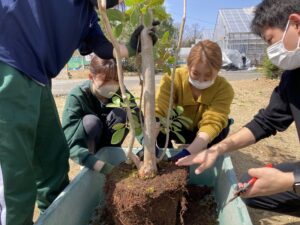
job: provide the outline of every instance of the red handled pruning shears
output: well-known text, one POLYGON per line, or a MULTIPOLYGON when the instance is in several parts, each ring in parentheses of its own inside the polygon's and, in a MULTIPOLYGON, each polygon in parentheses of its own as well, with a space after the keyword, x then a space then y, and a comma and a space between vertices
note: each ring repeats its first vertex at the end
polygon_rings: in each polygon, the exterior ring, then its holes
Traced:
MULTIPOLYGON (((249 187, 250 187, 255 183, 257 179, 256 177, 252 177, 246 184, 241 187, 237 186, 235 189, 234 197, 233 197, 229 200, 227 202, 225 205, 226 205, 234 200, 238 197, 241 195, 239 194, 245 193, 249 187)), ((273 167, 272 164, 268 164, 264 167, 272 168, 273 167)))

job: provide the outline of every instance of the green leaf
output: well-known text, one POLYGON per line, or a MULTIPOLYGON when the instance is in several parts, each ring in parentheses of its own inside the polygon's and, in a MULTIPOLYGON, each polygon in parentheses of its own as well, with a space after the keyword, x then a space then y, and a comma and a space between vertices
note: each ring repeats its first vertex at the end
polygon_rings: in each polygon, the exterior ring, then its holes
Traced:
POLYGON ((184 144, 185 142, 185 138, 179 133, 175 131, 173 131, 178 138, 181 142, 182 143, 184 144))
POLYGON ((134 114, 132 116, 134 121, 139 121, 138 116, 134 114))
POLYGON ((183 126, 187 127, 185 128, 190 128, 193 123, 193 122, 190 118, 183 116, 179 116, 175 119, 178 120, 181 124, 182 122, 183 126))
POLYGON ((166 128, 161 128, 160 131, 164 134, 166 134, 166 128))
POLYGON ((169 74, 167 75, 171 75, 171 68, 169 66, 165 65, 163 67, 163 72, 169 74))
POLYGON ((179 122, 174 121, 173 123, 172 121, 172 125, 174 125, 180 128, 182 128, 182 124, 179 122))
POLYGON ((120 105, 121 107, 126 108, 127 106, 127 104, 123 102, 121 102, 120 105))
POLYGON ((169 31, 166 31, 163 35, 161 39, 162 44, 163 43, 171 41, 169 39, 170 34, 169 31))
POLYGON ((151 7, 155 6, 159 6, 163 5, 164 1, 165 0, 150 0, 150 2, 148 6, 151 7))
POLYGON ((117 39, 122 33, 123 29, 123 24, 122 23, 120 24, 115 27, 114 28, 114 34, 117 39))
POLYGON ((124 20, 124 16, 122 12, 116 9, 112 8, 107 10, 107 15, 110 21, 122 21, 124 20))
POLYGON ((148 27, 152 26, 152 18, 149 12, 148 13, 148 9, 146 13, 144 16, 144 23, 146 27, 148 27))
POLYGON ((135 129, 135 135, 138 136, 142 134, 142 129, 143 128, 139 127, 135 129))
POLYGON ((115 124, 112 128, 114 130, 118 130, 124 127, 126 125, 123 123, 119 123, 115 124))
POLYGON ((181 130, 181 129, 175 126, 172 126, 172 130, 176 132, 182 131, 181 130))
POLYGON ((131 99, 131 95, 128 93, 125 94, 128 100, 130 100, 131 99))
POLYGON ((145 0, 125 0, 125 5, 128 6, 136 6, 134 5, 139 4, 143 2, 145 0))
POLYGON ((119 144, 122 140, 124 138, 125 132, 125 128, 121 128, 123 129, 120 129, 115 132, 114 133, 111 140, 111 144, 116 145, 114 144, 119 144))
POLYGON ((144 7, 140 9, 140 12, 144 15, 146 15, 148 12, 148 6, 144 6, 144 7))
POLYGON ((176 111, 178 115, 180 115, 184 112, 184 108, 181 106, 176 106, 176 111))
POLYGON ((175 57, 174 56, 170 56, 167 60, 167 63, 172 64, 176 63, 175 62, 175 57))
POLYGON ((139 10, 137 9, 134 11, 133 12, 130 17, 130 21, 131 25, 135 27, 139 23, 140 17, 139 10))
POLYGON ((130 108, 134 108, 138 105, 137 104, 132 102, 129 104, 130 108))
POLYGON ((167 14, 164 8, 160 6, 161 7, 155 7, 153 10, 153 15, 154 17, 159 19, 160 20, 165 20, 169 18, 170 17, 168 13, 167 14))
POLYGON ((164 128, 165 126, 166 128, 166 118, 162 117, 160 118, 160 122, 164 128))
POLYGON ((190 128, 191 125, 185 121, 183 120, 179 120, 182 125, 186 128, 190 128))
POLYGON ((113 103, 108 103, 106 106, 106 107, 111 108, 118 108, 121 106, 113 103))
POLYGON ((190 118, 183 116, 179 116, 178 118, 179 120, 183 120, 190 124, 193 124, 193 120, 190 119, 190 118))
POLYGON ((177 117, 177 114, 175 110, 173 108, 171 111, 171 117, 177 117))
POLYGON ((112 98, 112 102, 116 105, 120 106, 121 105, 120 102, 121 104, 121 99, 118 97, 116 96, 112 98))

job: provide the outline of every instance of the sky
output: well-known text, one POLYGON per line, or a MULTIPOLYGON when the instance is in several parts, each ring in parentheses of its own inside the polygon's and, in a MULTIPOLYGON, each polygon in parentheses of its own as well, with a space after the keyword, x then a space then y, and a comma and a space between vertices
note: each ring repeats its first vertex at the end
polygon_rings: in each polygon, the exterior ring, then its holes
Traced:
MULTIPOLYGON (((216 22, 219 9, 226 8, 240 8, 251 7, 255 6, 261 2, 261 0, 187 0, 187 11, 186 24, 190 25, 198 23, 200 28, 213 28, 216 22)), ((169 12, 176 23, 180 23, 182 18, 183 10, 183 0, 165 0, 165 4, 168 14, 169 12)))

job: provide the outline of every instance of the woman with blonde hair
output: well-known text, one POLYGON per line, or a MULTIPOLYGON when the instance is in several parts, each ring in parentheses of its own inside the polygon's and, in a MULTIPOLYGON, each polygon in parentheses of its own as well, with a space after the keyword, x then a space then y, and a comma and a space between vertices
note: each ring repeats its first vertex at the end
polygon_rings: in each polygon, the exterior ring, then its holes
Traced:
MULTIPOLYGON (((196 44, 191 50, 187 60, 187 67, 177 68, 175 76, 174 85, 173 107, 182 106, 184 110, 183 116, 190 118, 193 122, 190 127, 182 126, 180 133, 185 139, 188 147, 182 150, 172 158, 175 161, 184 156, 197 153, 204 149, 209 145, 219 142, 228 135, 230 122, 228 117, 230 112, 230 106, 234 96, 234 92, 231 85, 227 82, 225 78, 218 75, 222 65, 222 53, 218 44, 209 40, 203 40, 196 44)), ((171 78, 167 73, 162 79, 156 97, 156 115, 159 119, 166 117, 168 108, 170 94, 171 78)), ((163 147, 165 142, 165 134, 159 132, 157 139, 157 143, 159 147, 163 147)), ((179 142, 179 138, 171 131, 170 136, 175 142, 179 142)), ((172 147, 170 141, 168 147, 172 147)))

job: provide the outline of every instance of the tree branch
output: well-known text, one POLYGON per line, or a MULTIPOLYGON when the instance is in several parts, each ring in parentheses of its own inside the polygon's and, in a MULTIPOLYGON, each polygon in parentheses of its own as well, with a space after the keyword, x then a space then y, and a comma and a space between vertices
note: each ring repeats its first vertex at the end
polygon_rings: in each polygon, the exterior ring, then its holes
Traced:
POLYGON ((183 0, 183 15, 181 25, 180 27, 179 38, 177 46, 175 53, 175 59, 172 72, 171 79, 171 87, 169 100, 169 104, 167 117, 166 126, 167 131, 166 134, 166 140, 163 153, 160 157, 158 162, 160 162, 163 158, 166 152, 167 147, 169 142, 170 130, 170 118, 173 107, 173 103, 174 87, 174 81, 176 69, 177 62, 178 60, 178 56, 181 46, 183 34, 186 18, 186 0, 183 0))
POLYGON ((124 79, 122 67, 122 61, 119 43, 117 41, 113 34, 112 30, 106 11, 106 0, 98 0, 98 5, 100 12, 101 17, 105 27, 107 33, 113 45, 115 53, 117 64, 117 68, 119 83, 123 101, 125 102, 126 106, 127 115, 130 126, 130 130, 132 135, 129 142, 128 153, 127 152, 128 157, 132 160, 137 167, 138 169, 140 166, 140 161, 137 156, 135 156, 132 152, 132 148, 134 143, 135 137, 135 126, 130 107, 130 103, 128 98, 127 98, 125 85, 124 84, 124 79))

